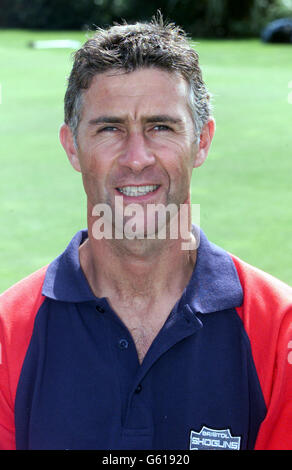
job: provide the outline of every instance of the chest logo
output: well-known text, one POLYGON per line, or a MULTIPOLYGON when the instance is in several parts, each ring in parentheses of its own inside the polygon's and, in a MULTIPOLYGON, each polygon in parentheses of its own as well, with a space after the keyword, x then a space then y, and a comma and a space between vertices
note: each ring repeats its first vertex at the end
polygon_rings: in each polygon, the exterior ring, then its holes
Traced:
POLYGON ((190 437, 190 450, 240 450, 240 445, 241 437, 236 437, 232 436, 229 429, 219 430, 212 429, 205 426, 203 426, 200 432, 198 432, 191 430, 190 437))

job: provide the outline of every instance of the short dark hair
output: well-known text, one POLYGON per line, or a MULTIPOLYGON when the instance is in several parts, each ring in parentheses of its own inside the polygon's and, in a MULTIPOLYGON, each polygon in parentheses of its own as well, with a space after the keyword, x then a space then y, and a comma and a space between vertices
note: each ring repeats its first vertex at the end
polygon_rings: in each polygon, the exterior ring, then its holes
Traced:
POLYGON ((98 28, 92 38, 88 39, 85 43, 74 55, 74 61, 65 96, 65 123, 69 125, 76 140, 82 112, 82 92, 90 87, 93 77, 97 74, 112 70, 130 72, 146 67, 154 67, 171 72, 178 72, 185 78, 190 87, 190 103, 193 115, 196 132, 200 133, 201 129, 211 116, 210 96, 203 80, 197 53, 190 44, 184 31, 178 26, 163 21, 160 13, 149 22, 143 23, 138 22, 134 24, 116 24, 106 29, 98 28))

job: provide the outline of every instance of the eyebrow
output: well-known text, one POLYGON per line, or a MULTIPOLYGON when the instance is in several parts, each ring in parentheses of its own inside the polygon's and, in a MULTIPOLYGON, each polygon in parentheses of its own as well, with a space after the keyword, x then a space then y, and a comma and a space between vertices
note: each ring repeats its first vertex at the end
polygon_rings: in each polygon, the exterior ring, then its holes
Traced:
POLYGON ((102 123, 121 123, 125 121, 123 120, 125 119, 114 116, 100 116, 100 117, 93 119, 89 120, 89 125, 94 125, 102 123))
MULTIPOLYGON (((180 124, 183 122, 181 118, 171 116, 167 115, 153 115, 151 116, 147 116, 143 119, 146 123, 161 122, 165 123, 166 122, 174 124, 180 124)), ((104 115, 106 116, 100 116, 96 118, 89 120, 88 124, 90 125, 94 125, 108 123, 124 123, 126 120, 126 118, 114 116, 108 116, 104 115)))
POLYGON ((167 115, 155 115, 147 117, 146 116, 145 121, 146 123, 157 122, 166 122, 174 124, 180 124, 183 122, 181 118, 171 116, 167 115))

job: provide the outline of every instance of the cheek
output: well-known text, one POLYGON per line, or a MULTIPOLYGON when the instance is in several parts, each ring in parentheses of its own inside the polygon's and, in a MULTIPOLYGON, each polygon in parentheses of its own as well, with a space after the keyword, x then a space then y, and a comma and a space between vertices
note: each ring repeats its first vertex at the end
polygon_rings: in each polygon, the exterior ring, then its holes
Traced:
POLYGON ((107 195, 103 181, 102 177, 95 173, 89 172, 82 172, 82 177, 83 187, 87 197, 87 203, 93 207, 97 204, 106 202, 107 195))
POLYGON ((90 146, 89 143, 86 148, 82 149, 81 163, 81 167, 85 173, 103 175, 109 172, 115 163, 116 157, 121 151, 122 142, 116 137, 105 138, 101 140, 93 139, 91 140, 88 136, 88 141, 90 142, 90 146))
POLYGON ((99 151, 98 153, 94 147, 85 151, 81 152, 79 159, 82 173, 84 175, 86 175, 91 178, 95 178, 97 177, 102 178, 102 175, 106 172, 107 162, 107 158, 102 158, 102 155, 99 151))
POLYGON ((169 195, 170 200, 173 200, 182 204, 185 202, 189 195, 191 179, 193 167, 193 156, 191 152, 184 148, 179 153, 175 153, 172 159, 169 160, 169 164, 167 168, 170 182, 169 195))
POLYGON ((84 151, 80 154, 79 158, 81 170, 84 189, 91 203, 97 203, 100 195, 100 189, 103 181, 104 181, 106 173, 106 169, 103 161, 98 157, 94 151, 84 151))
POLYGON ((170 156, 169 161, 168 168, 171 179, 177 180, 177 181, 185 184, 190 177, 192 172, 193 166, 193 158, 192 153, 182 148, 180 152, 176 152, 170 156))
POLYGON ((95 168, 96 164, 92 154, 86 149, 82 148, 79 147, 78 152, 78 157, 80 164, 82 175, 84 175, 91 172, 95 168))

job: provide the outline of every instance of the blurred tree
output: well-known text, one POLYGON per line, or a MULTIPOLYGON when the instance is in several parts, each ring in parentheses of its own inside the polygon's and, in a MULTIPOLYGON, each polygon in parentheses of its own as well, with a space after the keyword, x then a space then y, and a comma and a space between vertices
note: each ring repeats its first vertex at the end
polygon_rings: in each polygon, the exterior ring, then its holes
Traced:
POLYGON ((238 2, 231 0, 160 0, 158 5, 156 0, 149 0, 141 5, 140 0, 32 0, 0 0, 0 27, 42 28, 49 29, 75 29, 88 28, 92 29, 96 26, 104 26, 123 19, 129 21, 148 20, 156 13, 158 6, 166 20, 173 21, 185 28, 190 35, 197 37, 238 37, 256 35, 258 36, 262 28, 267 22, 280 17, 292 15, 292 0, 242 0, 238 2))

